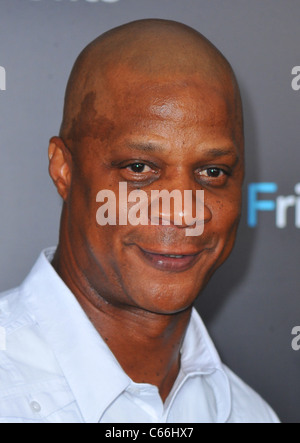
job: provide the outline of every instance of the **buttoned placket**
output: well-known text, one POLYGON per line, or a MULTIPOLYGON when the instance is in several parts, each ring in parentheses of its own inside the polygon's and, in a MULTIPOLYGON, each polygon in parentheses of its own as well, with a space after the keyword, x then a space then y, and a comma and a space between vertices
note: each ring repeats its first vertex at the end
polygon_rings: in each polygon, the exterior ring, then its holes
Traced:
POLYGON ((164 406, 157 387, 149 384, 139 384, 132 382, 126 390, 132 398, 132 401, 137 405, 150 417, 153 422, 160 422, 164 414, 164 406))

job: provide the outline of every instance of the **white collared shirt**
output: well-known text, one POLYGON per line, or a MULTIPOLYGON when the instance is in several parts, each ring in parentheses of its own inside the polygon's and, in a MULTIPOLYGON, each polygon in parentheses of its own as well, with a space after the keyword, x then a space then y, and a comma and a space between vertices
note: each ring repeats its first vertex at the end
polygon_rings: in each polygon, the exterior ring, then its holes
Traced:
POLYGON ((109 348, 90 322, 74 296, 50 264, 56 248, 50 248, 42 253, 29 275, 20 287, 0 295, 0 423, 169 423, 239 423, 252 422, 277 423, 278 419, 270 407, 222 363, 208 334, 197 312, 193 311, 181 352, 181 370, 172 390, 164 404, 161 399, 157 387, 147 384, 135 384, 123 370, 109 348))

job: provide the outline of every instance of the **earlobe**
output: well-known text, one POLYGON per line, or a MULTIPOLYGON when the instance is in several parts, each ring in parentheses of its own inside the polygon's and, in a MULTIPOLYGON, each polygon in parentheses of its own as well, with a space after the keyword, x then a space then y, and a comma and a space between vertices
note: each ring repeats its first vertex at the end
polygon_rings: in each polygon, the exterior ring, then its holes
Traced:
POLYGON ((70 154, 65 145, 62 139, 58 137, 53 137, 50 141, 48 152, 49 162, 49 173, 55 185, 60 196, 66 201, 68 196, 71 180, 71 163, 70 154))

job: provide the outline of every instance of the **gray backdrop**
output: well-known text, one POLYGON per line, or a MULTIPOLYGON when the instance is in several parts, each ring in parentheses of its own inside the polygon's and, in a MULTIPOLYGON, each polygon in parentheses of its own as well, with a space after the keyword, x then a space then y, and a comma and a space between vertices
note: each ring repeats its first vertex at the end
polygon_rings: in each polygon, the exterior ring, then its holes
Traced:
POLYGON ((241 86, 245 109, 247 160, 247 175, 245 187, 244 214, 235 251, 207 288, 199 301, 198 306, 224 361, 267 400, 285 422, 300 422, 300 352, 292 349, 292 329, 300 324, 299 308, 300 258, 299 238, 300 198, 294 187, 300 180, 299 123, 300 82, 292 69, 300 64, 299 48, 300 36, 300 2, 296 0, 123 0, 116 1, 88 0, 0 0, 0 66, 5 69, 0 69, 0 205, 1 209, 0 234, 0 291, 19 284, 28 272, 42 249, 57 242, 61 203, 47 174, 47 146, 50 136, 57 134, 61 118, 64 90, 71 67, 80 50, 96 36, 112 27, 137 19, 155 17, 173 19, 183 22, 201 31, 228 57, 234 67, 241 86), (258 187, 257 199, 262 201, 256 226, 250 228, 248 216, 255 214, 255 200, 249 202, 248 187, 250 183, 271 183, 276 192, 266 193, 266 187, 258 187), (283 228, 276 227, 276 213, 279 223, 283 216, 283 228))

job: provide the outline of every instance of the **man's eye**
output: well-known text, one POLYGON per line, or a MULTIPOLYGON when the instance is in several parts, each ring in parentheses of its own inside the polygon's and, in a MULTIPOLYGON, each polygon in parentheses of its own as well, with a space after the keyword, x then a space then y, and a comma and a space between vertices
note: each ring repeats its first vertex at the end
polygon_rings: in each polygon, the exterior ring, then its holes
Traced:
POLYGON ((216 178, 218 178, 223 175, 225 175, 225 171, 221 170, 223 169, 212 167, 214 168, 210 168, 200 171, 199 174, 200 176, 216 178))
POLYGON ((151 168, 143 163, 135 163, 128 166, 126 168, 135 173, 144 173, 151 172, 151 168))
POLYGON ((157 167, 145 163, 141 161, 133 161, 132 163, 128 163, 120 166, 119 168, 121 177, 127 181, 133 183, 135 182, 148 184, 156 179, 158 175, 157 167))
POLYGON ((225 186, 228 180, 231 175, 231 172, 225 169, 217 167, 208 167, 210 168, 201 169, 196 172, 196 179, 198 182, 208 186, 216 187, 220 187, 225 186))

